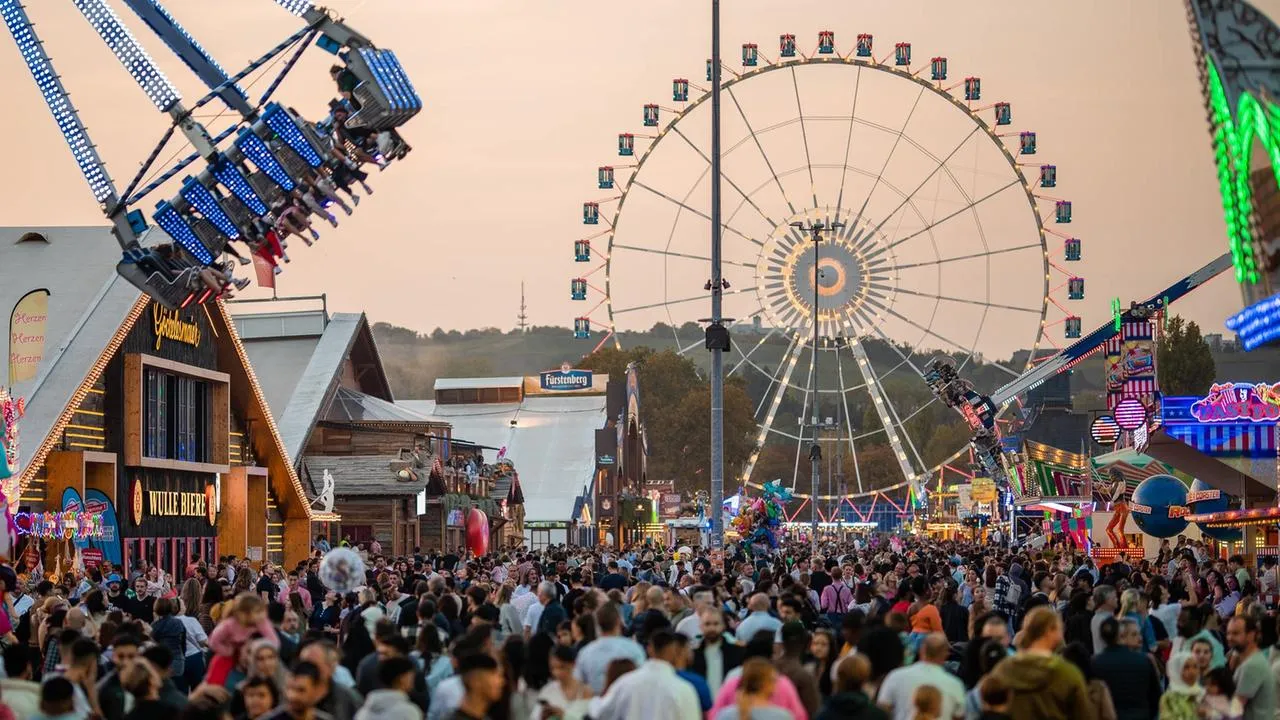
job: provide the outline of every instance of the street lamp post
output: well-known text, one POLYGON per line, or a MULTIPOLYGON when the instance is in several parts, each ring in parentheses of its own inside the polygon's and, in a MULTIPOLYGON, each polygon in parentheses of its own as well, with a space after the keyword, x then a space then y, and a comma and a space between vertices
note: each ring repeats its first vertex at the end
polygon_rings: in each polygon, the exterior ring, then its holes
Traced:
POLYGON ((721 54, 720 49, 719 0, 712 0, 711 96, 711 245, 710 252, 711 278, 708 284, 711 295, 711 317, 706 331, 705 346, 712 353, 710 377, 711 431, 710 496, 711 529, 709 543, 713 551, 721 551, 723 547, 723 500, 724 460, 723 425, 723 396, 724 386, 723 353, 730 349, 729 331, 723 324, 722 309, 722 294, 725 284, 722 276, 721 151, 721 54))
POLYGON ((845 225, 841 222, 833 222, 828 225, 822 221, 809 224, 799 221, 791 223, 791 226, 807 234, 814 244, 812 321, 813 325, 810 391, 813 399, 811 428, 813 433, 813 441, 809 455, 811 465, 812 505, 811 538, 812 554, 816 556, 818 549, 818 511, 817 506, 820 475, 821 451, 818 435, 820 424, 817 387, 818 373, 819 309, 819 292, 820 262, 819 250, 823 231, 844 229, 845 225))

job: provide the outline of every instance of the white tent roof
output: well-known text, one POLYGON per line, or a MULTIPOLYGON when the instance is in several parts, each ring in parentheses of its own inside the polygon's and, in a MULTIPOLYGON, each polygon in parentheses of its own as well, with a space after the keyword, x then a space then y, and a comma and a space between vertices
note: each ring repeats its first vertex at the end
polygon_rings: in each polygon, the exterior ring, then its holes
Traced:
MULTIPOLYGON (((530 521, 565 521, 570 519, 576 498, 595 472, 595 430, 605 427, 605 396, 563 397, 527 396, 522 403, 469 404, 438 404, 431 400, 401 400, 396 403, 433 420, 451 423, 454 439, 507 450, 506 455, 516 466, 525 499, 525 518, 530 521)), ((487 452, 486 460, 494 459, 493 452, 487 452)))

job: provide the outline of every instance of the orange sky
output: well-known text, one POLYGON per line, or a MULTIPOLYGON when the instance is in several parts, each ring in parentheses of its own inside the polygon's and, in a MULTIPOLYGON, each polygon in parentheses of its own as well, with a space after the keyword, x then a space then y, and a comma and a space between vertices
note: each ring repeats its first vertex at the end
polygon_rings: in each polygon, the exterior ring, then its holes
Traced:
MULTIPOLYGON (((427 107, 403 132, 416 149, 406 161, 371 179, 377 192, 314 248, 291 248, 294 261, 279 279, 280 294, 328 293, 330 307, 419 329, 514 325, 521 279, 525 280, 532 323, 568 325, 581 308, 568 299, 572 241, 583 234, 581 202, 603 194, 595 186, 595 166, 616 162, 616 134, 640 129, 641 105, 651 101, 670 106, 672 77, 702 80, 710 13, 693 1, 490 0, 346 0, 332 3, 364 34, 400 55, 427 107)), ((1182 2, 1139 0, 928 2, 915 3, 725 0, 723 23, 725 59, 736 68, 741 42, 754 41, 772 58, 780 32, 793 32, 807 51, 820 29, 834 29, 842 49, 860 32, 875 33, 878 57, 897 40, 912 41, 917 66, 938 53, 950 57, 952 78, 981 74, 986 100, 1008 99, 1014 106, 1014 128, 1039 132, 1040 162, 1056 162, 1061 180, 1055 193, 1076 203, 1072 233, 1083 239, 1088 299, 1072 306, 1090 328, 1106 319, 1110 297, 1145 297, 1226 250, 1214 169, 1182 2)), ((123 187, 166 125, 69 2, 29 2, 29 11, 117 185, 123 187)), ((0 52, 0 77, 10 78, 5 129, 10 161, 25 171, 5 173, 5 225, 95 224, 101 217, 11 41, 0 52)), ((237 68, 296 29, 298 21, 268 0, 170 0, 166 6, 227 68, 237 68)), ((305 114, 318 114, 330 92, 327 54, 312 49, 279 96, 305 114)), ((1215 332, 1240 300, 1232 281, 1224 277, 1180 303, 1178 310, 1215 332)), ((199 83, 120 2, 115 7, 190 101, 203 93, 199 83)), ((708 272, 690 266, 681 281, 696 293, 708 272)), ((995 332, 990 347, 1025 346, 1027 341, 995 332)), ((678 309, 680 322, 706 316, 701 303, 678 309)), ((652 271, 615 258, 619 275, 652 271)), ((1259 8, 1280 15, 1280 0, 1257 0, 1259 8)), ((1022 274, 1028 266, 1015 263, 996 272, 1022 274)), ((868 112, 876 112, 876 98, 863 98, 868 112)))

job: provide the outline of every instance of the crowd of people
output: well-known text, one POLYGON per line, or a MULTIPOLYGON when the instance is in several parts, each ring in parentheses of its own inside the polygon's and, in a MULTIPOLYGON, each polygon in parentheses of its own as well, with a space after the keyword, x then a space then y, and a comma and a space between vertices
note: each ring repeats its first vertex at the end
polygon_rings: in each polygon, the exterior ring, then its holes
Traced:
POLYGON ((228 557, 211 566, 194 558, 179 579, 142 563, 123 576, 108 565, 51 581, 21 576, 0 564, 7 613, 0 613, 5 678, 0 681, 0 718, 395 720, 811 720, 1138 720, 1273 720, 1277 713, 1277 627, 1266 602, 1278 588, 1275 559, 1254 570, 1240 557, 1216 559, 1201 542, 1166 543, 1156 558, 1097 564, 1068 544, 1049 541, 1033 547, 881 536, 850 543, 823 543, 815 556, 807 545, 788 544, 760 557, 732 547, 720 570, 701 549, 681 555, 648 544, 630 549, 556 547, 470 556, 462 550, 388 557, 361 547, 368 560, 366 575, 351 592, 338 593, 321 582, 321 551, 290 569, 228 557))

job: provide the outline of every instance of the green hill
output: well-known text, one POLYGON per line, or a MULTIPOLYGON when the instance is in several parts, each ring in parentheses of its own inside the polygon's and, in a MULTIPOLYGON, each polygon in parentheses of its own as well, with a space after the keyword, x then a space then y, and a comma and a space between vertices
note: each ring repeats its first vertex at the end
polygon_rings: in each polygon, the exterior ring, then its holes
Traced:
MULTIPOLYGON (((574 339, 568 327, 534 326, 526 332, 489 328, 447 332, 439 329, 427 334, 379 322, 373 328, 395 396, 403 398, 430 398, 437 377, 475 377, 531 374, 558 367, 565 362, 575 363, 599 342, 598 336, 587 340, 574 339)), ((1280 347, 1246 352, 1214 351, 1218 379, 1247 382, 1280 382, 1280 347)), ((1101 407, 1103 379, 1102 356, 1097 353, 1073 368, 1072 387, 1078 409, 1087 410, 1101 407)), ((733 341, 751 356, 752 362, 769 371, 776 369, 787 349, 785 340, 736 330, 733 341)), ((622 332, 618 338, 624 348, 646 346, 659 350, 677 348, 671 327, 659 324, 648 332, 622 332)), ((900 367, 883 380, 890 386, 897 385, 891 379, 918 382, 910 368, 901 365, 900 358, 884 343, 869 341, 866 346, 876 368, 900 367)), ((990 389, 1007 382, 1010 376, 987 363, 966 368, 966 373, 980 389, 990 389)), ((709 368, 710 354, 696 346, 685 354, 705 371, 709 368)), ((758 398, 764 387, 761 373, 743 373, 752 395, 758 398)), ((819 367, 822 387, 837 387, 836 367, 819 367)), ((1022 351, 1003 364, 1019 369, 1025 365, 1026 351, 1022 351)), ((688 323, 678 334, 692 342, 701 332, 688 323)), ((938 353, 928 351, 910 354, 917 365, 938 353)), ((726 366, 732 368, 740 356, 736 352, 730 355, 726 366)), ((846 362, 846 374, 852 369, 846 362)))

